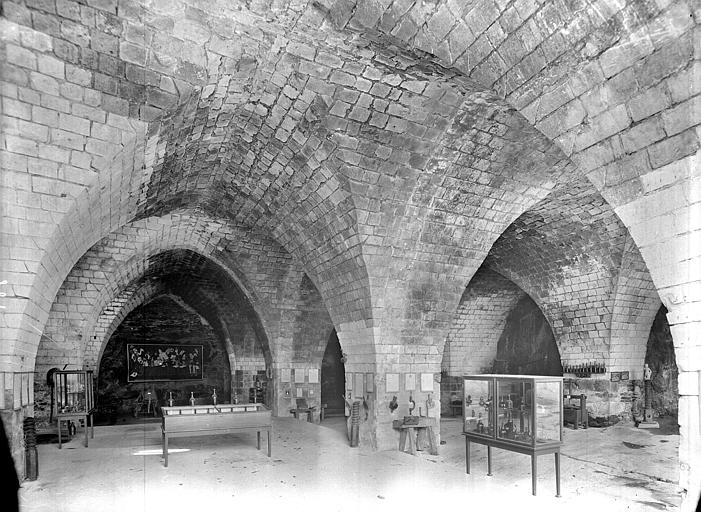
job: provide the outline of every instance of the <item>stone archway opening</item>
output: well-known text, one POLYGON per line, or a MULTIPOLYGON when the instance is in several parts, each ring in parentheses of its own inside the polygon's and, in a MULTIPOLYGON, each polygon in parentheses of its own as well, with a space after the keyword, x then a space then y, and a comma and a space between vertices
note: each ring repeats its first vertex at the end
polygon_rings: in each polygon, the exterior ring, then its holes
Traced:
POLYGON ((192 395, 198 403, 211 403, 215 389, 218 403, 230 402, 231 396, 231 384, 232 374, 225 342, 205 317, 176 297, 163 294, 136 308, 128 314, 109 339, 100 359, 96 386, 98 414, 97 422, 113 424, 135 418, 152 418, 159 415, 159 406, 167 405, 171 395, 175 404, 186 405, 192 395), (128 347, 147 347, 165 350, 169 348, 199 350, 202 358, 201 378, 158 380, 143 380, 130 375, 128 365, 128 347))
POLYGON ((673 342, 665 306, 661 306, 656 315, 651 328, 646 350, 645 361, 652 371, 651 385, 652 393, 652 405, 654 417, 660 426, 660 431, 669 434, 679 434, 678 418, 679 402, 678 370, 673 342))
POLYGON ((343 416, 344 412, 345 378, 345 358, 340 345, 336 331, 333 330, 326 347, 322 361, 321 372, 321 396, 322 404, 326 405, 325 416, 343 416))
POLYGON ((507 317, 504 328, 497 344, 497 353, 493 370, 498 373, 563 376, 560 353, 552 330, 547 320, 538 306, 528 295, 524 295, 515 306, 507 317))

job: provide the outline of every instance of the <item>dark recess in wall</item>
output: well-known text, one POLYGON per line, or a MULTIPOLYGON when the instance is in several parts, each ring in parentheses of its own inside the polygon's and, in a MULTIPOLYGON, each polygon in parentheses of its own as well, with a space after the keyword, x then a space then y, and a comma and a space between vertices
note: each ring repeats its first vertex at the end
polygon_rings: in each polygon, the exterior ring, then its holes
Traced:
POLYGON ((139 394, 150 389, 164 406, 171 390, 176 401, 185 404, 191 392, 206 403, 211 403, 212 390, 216 389, 219 403, 230 402, 231 374, 228 357, 223 342, 217 338, 212 328, 195 313, 187 310, 170 297, 161 296, 131 312, 120 325, 110 339, 101 358, 97 386, 98 409, 108 415, 133 414, 133 405, 139 394), (166 381, 142 383, 127 383, 126 347, 128 343, 177 344, 203 344, 203 379, 190 381, 166 381))
POLYGON ((321 375, 321 395, 322 403, 327 405, 327 414, 334 414, 338 413, 343 414, 344 408, 344 402, 342 397, 345 393, 345 369, 344 364, 341 360, 342 356, 342 351, 335 329, 331 335, 324 354, 322 362, 321 375))
POLYGON ((659 309, 652 326, 648 340, 645 361, 652 370, 652 386, 653 392, 652 405, 657 415, 662 416, 668 415, 677 416, 678 412, 678 374, 672 337, 666 315, 668 310, 663 306, 659 309))
POLYGON ((497 357, 494 367, 494 371, 499 373, 562 376, 562 368, 559 351, 549 324, 539 308, 531 298, 527 295, 522 298, 508 315, 505 326, 497 345, 497 357))

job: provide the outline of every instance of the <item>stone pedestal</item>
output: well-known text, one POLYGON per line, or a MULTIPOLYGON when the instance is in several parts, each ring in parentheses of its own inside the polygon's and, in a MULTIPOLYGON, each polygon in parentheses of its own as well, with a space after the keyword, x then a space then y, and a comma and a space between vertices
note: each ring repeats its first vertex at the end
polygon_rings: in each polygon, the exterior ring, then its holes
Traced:
POLYGON ((653 428, 659 428, 658 422, 653 421, 653 410, 651 405, 652 399, 651 380, 645 380, 644 390, 645 396, 644 421, 638 424, 638 428, 652 429, 653 428))

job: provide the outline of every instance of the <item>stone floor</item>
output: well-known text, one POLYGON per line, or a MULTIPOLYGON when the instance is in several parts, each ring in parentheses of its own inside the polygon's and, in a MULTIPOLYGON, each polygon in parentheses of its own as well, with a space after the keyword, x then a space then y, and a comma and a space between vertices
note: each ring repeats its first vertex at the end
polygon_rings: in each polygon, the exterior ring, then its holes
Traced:
POLYGON ((635 511, 676 509, 680 502, 676 461, 679 437, 623 426, 573 431, 565 428, 562 464, 562 498, 555 498, 553 455, 539 458, 538 496, 531 496, 530 457, 500 450, 494 450, 492 477, 486 476, 486 448, 473 444, 472 475, 465 475, 464 444, 460 419, 443 419, 441 429, 443 443, 436 457, 420 451, 416 457, 399 451, 376 452, 347 446, 344 418, 329 418, 321 426, 289 419, 274 419, 273 456, 268 458, 264 449, 256 451, 254 434, 171 439, 168 469, 162 466, 159 423, 151 421, 135 424, 96 427, 89 448, 83 447, 81 433, 59 451, 56 444, 39 445, 39 480, 24 483, 20 492, 22 512, 97 511, 127 511, 226 510, 241 506, 269 510, 278 505, 286 510, 325 511, 409 510, 418 507, 459 507, 463 510, 528 510, 549 511, 576 510, 635 511))

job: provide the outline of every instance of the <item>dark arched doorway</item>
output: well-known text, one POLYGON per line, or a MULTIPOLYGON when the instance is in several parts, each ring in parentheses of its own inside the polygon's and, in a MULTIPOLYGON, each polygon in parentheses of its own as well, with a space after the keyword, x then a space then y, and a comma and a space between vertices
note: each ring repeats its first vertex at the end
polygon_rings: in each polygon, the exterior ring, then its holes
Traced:
POLYGON ((321 396, 322 404, 326 404, 326 416, 344 415, 344 403, 343 398, 345 390, 345 371, 343 355, 336 331, 334 330, 330 337, 322 360, 321 377, 321 396))
POLYGON ((112 423, 133 418, 143 419, 159 415, 158 407, 166 404, 171 395, 175 403, 186 405, 190 396, 204 403, 210 403, 212 394, 215 389, 219 403, 230 402, 231 376, 230 364, 225 346, 209 323, 193 309, 186 308, 183 303, 168 295, 162 295, 138 307, 127 316, 110 338, 100 359, 97 386, 98 421, 112 423), (147 380, 141 381, 130 378, 127 369, 127 346, 137 347, 178 347, 179 351, 186 347, 193 347, 202 351, 202 369, 198 377, 182 380, 147 380))
POLYGON ((563 376, 560 354, 551 328, 547 320, 537 305, 529 296, 525 295, 508 315, 505 326, 497 345, 497 355, 495 363, 495 371, 502 373, 563 376))
POLYGON ((673 342, 667 317, 667 309, 662 305, 657 313, 649 335, 646 352, 645 361, 652 371, 651 385, 652 391, 652 404, 655 420, 659 423, 661 428, 669 433, 678 433, 678 403, 679 399, 678 378, 678 373, 673 342))

